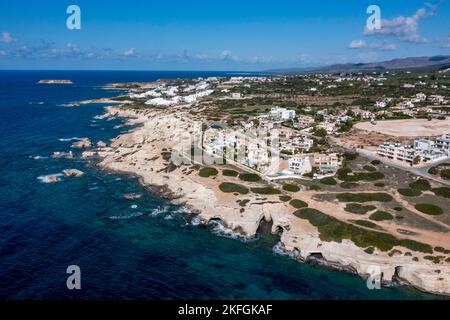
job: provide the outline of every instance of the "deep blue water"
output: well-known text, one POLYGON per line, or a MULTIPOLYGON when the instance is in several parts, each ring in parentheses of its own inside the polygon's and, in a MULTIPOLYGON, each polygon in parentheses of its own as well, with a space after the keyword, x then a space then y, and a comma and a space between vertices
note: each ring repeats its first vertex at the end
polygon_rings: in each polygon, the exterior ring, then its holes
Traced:
POLYGON ((118 135, 122 129, 113 129, 120 121, 95 120, 94 116, 102 114, 103 105, 86 105, 74 108, 60 106, 69 102, 116 95, 117 92, 101 90, 100 86, 108 82, 151 81, 161 78, 192 77, 226 74, 199 72, 88 72, 0 71, 0 293, 0 299, 263 299, 413 299, 436 298, 409 288, 394 288, 371 291, 366 288, 365 281, 355 276, 306 265, 273 253, 272 248, 277 239, 264 233, 257 241, 243 242, 217 235, 205 228, 189 224, 182 210, 147 192, 133 178, 99 171, 92 163, 79 159, 55 159, 47 157, 54 151, 69 151, 72 141, 59 141, 73 137, 89 137, 94 141, 107 140, 118 135), (59 182, 50 184, 42 183, 37 177, 58 173, 67 168, 78 168, 87 174, 80 178, 64 178, 59 182), (80 266, 82 289, 71 291, 66 288, 66 267, 74 264, 80 266), (36 85, 37 80, 50 78, 72 79, 75 85, 36 85), (144 194, 139 200, 125 200, 122 195, 132 192, 144 194), (120 216, 127 219, 112 219, 120 216))

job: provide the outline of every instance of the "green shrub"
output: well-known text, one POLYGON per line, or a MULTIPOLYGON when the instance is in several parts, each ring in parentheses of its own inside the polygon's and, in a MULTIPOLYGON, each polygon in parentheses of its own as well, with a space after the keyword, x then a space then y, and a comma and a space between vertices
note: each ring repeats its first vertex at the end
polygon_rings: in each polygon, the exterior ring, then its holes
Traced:
POLYGON ((309 188, 309 190, 317 191, 322 189, 321 188, 319 185, 310 185, 309 188))
POLYGON ((295 199, 291 200, 289 204, 295 208, 299 209, 302 208, 308 207, 308 204, 305 202, 298 199, 295 199))
POLYGON ((383 202, 388 202, 393 200, 392 196, 386 193, 341 193, 336 196, 339 201, 344 202, 360 202, 358 203, 374 201, 383 202))
POLYGON ((443 214, 443 210, 439 207, 435 205, 431 204, 423 203, 418 203, 420 204, 416 204, 415 207, 417 210, 429 215, 439 215, 443 214))
POLYGON ((171 159, 172 153, 168 151, 165 151, 161 153, 163 160, 168 161, 171 159))
POLYGON ((439 171, 438 167, 431 167, 428 171, 429 174, 434 174, 434 175, 439 173, 439 171))
POLYGON ((348 239, 355 243, 358 247, 365 248, 372 246, 376 247, 382 251, 388 251, 398 244, 398 239, 391 235, 358 227, 341 221, 333 217, 327 215, 317 210, 310 208, 305 208, 298 210, 294 213, 297 217, 308 220, 313 225, 317 227, 320 233, 320 239, 323 241, 332 241, 340 243, 344 239, 348 239))
POLYGON ((261 178, 259 175, 251 173, 242 173, 240 174, 239 175, 239 179, 244 180, 242 181, 252 182, 256 182, 262 179, 261 178))
POLYGON ((294 184, 284 184, 283 186, 283 190, 291 192, 298 192, 300 189, 300 187, 294 184))
POLYGON ((302 208, 293 213, 297 217, 308 220, 311 224, 317 227, 322 241, 334 241, 340 243, 344 239, 350 240, 360 247, 365 248, 372 246, 377 248, 382 251, 389 251, 395 246, 402 246, 411 250, 427 253, 433 253, 432 247, 427 244, 421 243, 413 240, 405 239, 400 240, 390 234, 361 228, 345 222, 343 222, 333 217, 327 215, 315 209, 309 208, 302 208))
POLYGON ((381 164, 381 161, 379 160, 375 160, 371 161, 372 166, 373 165, 377 165, 381 164))
POLYGON ((367 181, 374 181, 379 180, 384 178, 384 174, 380 172, 377 171, 373 172, 352 172, 352 170, 348 168, 342 168, 337 171, 337 178, 343 181, 352 181, 354 182, 362 180, 367 181))
POLYGON ((375 188, 376 187, 381 187, 379 188, 385 187, 385 183, 381 182, 378 182, 374 183, 375 188))
POLYGON ((345 181, 340 184, 341 189, 342 188, 347 189, 352 189, 358 187, 359 185, 358 183, 345 181))
POLYGON ((279 197, 280 201, 285 202, 290 201, 292 198, 290 196, 286 195, 280 195, 279 197))
POLYGON ((389 213, 384 211, 382 211, 379 210, 374 213, 370 215, 369 219, 375 221, 393 220, 393 216, 389 213))
POLYGON ((401 207, 395 207, 393 208, 395 211, 399 211, 398 212, 403 210, 403 208, 401 207))
POLYGON ((225 176, 229 176, 234 177, 238 176, 238 172, 233 170, 228 169, 224 169, 223 171, 222 169, 222 174, 225 176))
POLYGON ((281 191, 272 187, 262 187, 258 188, 251 188, 251 191, 257 194, 261 194, 270 195, 280 194, 281 192, 281 191))
POLYGON ((374 167, 370 165, 366 165, 362 167, 364 168, 363 169, 370 172, 374 172, 378 170, 374 167))
POLYGON ((243 199, 245 200, 240 200, 239 203, 240 206, 246 206, 246 204, 251 200, 247 199, 243 199))
POLYGON ((199 174, 201 177, 205 177, 206 178, 212 176, 214 176, 218 174, 218 172, 215 168, 207 167, 202 167, 204 168, 200 169, 199 174))
POLYGON ((324 178, 319 181, 321 184, 328 185, 336 185, 337 183, 335 179, 331 177, 327 177, 325 178, 324 178))
POLYGON ((428 180, 423 179, 419 179, 409 184, 410 188, 413 189, 419 190, 423 191, 430 190, 431 186, 428 180))
POLYGON ((431 246, 430 245, 415 241, 415 240, 406 239, 402 239, 399 241, 399 245, 409 249, 415 251, 426 253, 433 253, 433 250, 431 246))
POLYGON ((365 252, 369 254, 373 254, 374 250, 374 247, 369 247, 363 250, 365 251, 365 252))
POLYGON ((444 169, 440 171, 440 174, 441 178, 446 179, 446 180, 450 179, 450 169, 444 169))
POLYGON ((443 247, 437 246, 439 247, 435 247, 434 249, 436 252, 440 252, 445 254, 449 254, 450 252, 450 250, 446 249, 443 247))
POLYGON ((376 207, 374 206, 369 205, 365 206, 358 203, 348 203, 344 209, 345 211, 356 214, 365 214, 370 211, 372 211, 376 209, 376 207))
POLYGON ((224 182, 219 185, 219 189, 223 192, 228 193, 235 193, 246 194, 250 191, 246 187, 238 184, 226 182, 224 182))
POLYGON ((435 195, 447 198, 450 198, 450 188, 446 187, 442 187, 438 188, 434 188, 431 190, 435 195))
POLYGON ((401 195, 409 197, 414 197, 419 196, 423 193, 421 191, 417 189, 403 188, 399 188, 398 191, 401 195))

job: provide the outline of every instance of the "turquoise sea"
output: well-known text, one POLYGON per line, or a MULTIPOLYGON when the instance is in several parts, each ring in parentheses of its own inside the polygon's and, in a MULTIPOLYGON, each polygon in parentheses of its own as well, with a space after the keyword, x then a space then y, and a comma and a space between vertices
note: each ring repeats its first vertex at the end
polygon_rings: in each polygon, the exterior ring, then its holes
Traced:
POLYGON ((0 299, 432 299, 437 297, 409 288, 386 288, 379 290, 368 290, 364 280, 356 276, 303 264, 275 253, 273 248, 278 238, 263 231, 256 240, 245 242, 222 235, 216 229, 193 225, 182 208, 174 206, 142 188, 136 178, 99 171, 92 163, 79 159, 79 152, 74 153, 75 159, 54 158, 48 157, 55 151, 68 152, 76 138, 89 137, 95 142, 115 137, 127 128, 113 129, 121 120, 108 121, 94 118, 102 113, 103 105, 85 105, 78 107, 65 107, 61 105, 70 102, 115 95, 119 92, 102 90, 101 86, 110 82, 149 81, 166 78, 231 75, 219 72, 176 72, 0 71, 0 274, 0 299), (58 183, 43 183, 43 176, 60 173, 65 168, 77 168, 87 173, 81 178, 62 178, 58 183), (66 270, 69 265, 78 265, 81 269, 81 290, 67 290, 66 285, 66 270), (74 85, 36 85, 39 79, 73 79, 74 85), (122 196, 128 193, 143 194, 140 199, 128 200, 122 196))

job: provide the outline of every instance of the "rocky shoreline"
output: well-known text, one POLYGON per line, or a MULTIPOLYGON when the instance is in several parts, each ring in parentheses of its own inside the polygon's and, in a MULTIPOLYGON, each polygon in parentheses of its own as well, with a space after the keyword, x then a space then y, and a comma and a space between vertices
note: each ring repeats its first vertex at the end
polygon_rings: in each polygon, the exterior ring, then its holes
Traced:
MULTIPOLYGON (((127 119, 127 124, 140 126, 111 140, 108 146, 102 145, 93 151, 85 151, 86 157, 99 156, 99 167, 103 169, 138 176, 141 184, 175 204, 184 206, 190 212, 197 214, 201 223, 206 225, 211 221, 217 221, 231 231, 244 237, 250 238, 256 235, 262 220, 272 221, 272 233, 281 233, 279 249, 287 254, 292 254, 300 261, 322 265, 339 270, 354 273, 367 278, 371 267, 376 265, 382 273, 382 283, 386 285, 399 284, 408 284, 422 291, 442 295, 450 295, 450 267, 446 264, 437 265, 423 258, 423 253, 413 253, 421 259, 415 262, 407 255, 388 256, 387 252, 376 250, 371 255, 345 238, 341 243, 321 241, 319 231, 306 220, 293 216, 295 209, 273 196, 268 196, 248 195, 242 196, 224 193, 217 186, 230 178, 219 175, 213 178, 203 178, 198 175, 198 169, 194 164, 171 167, 163 153, 179 149, 183 133, 192 130, 189 113, 179 110, 169 114, 156 110, 136 110, 120 106, 106 108, 107 118, 120 117, 127 119), (247 203, 245 207, 245 214, 238 201, 246 199, 247 203)), ((305 191, 303 197, 310 196, 305 191)))

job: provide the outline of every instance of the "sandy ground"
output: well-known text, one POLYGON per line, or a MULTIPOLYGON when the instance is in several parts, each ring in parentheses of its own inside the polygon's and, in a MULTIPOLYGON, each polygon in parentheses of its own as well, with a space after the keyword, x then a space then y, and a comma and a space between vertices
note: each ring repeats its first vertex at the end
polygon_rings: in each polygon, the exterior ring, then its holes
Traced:
MULTIPOLYGON (((183 133, 192 131, 192 122, 189 112, 138 111, 110 106, 107 110, 110 116, 127 117, 132 124, 142 123, 142 126, 116 138, 107 147, 96 149, 97 154, 102 158, 100 166, 106 169, 137 175, 145 186, 161 188, 171 195, 174 203, 181 204, 191 211, 199 213, 199 217, 204 224, 213 219, 220 219, 228 230, 254 237, 262 219, 274 222, 272 231, 283 230, 280 247, 288 252, 297 251, 301 259, 307 259, 311 254, 320 253, 329 265, 343 266, 356 272, 361 275, 367 275, 371 266, 379 266, 384 274, 384 280, 391 281, 396 273, 403 279, 421 290, 450 295, 450 264, 443 262, 437 265, 423 258, 424 254, 414 252, 414 256, 422 257, 417 261, 413 261, 411 257, 403 254, 390 257, 387 252, 376 251, 370 255, 350 241, 345 240, 340 243, 321 241, 319 231, 307 221, 292 215, 295 209, 288 204, 280 201, 278 195, 264 196, 249 193, 245 195, 225 194, 218 187, 220 183, 226 181, 235 182, 253 187, 256 183, 246 183, 231 177, 225 177, 219 173, 216 177, 202 178, 191 165, 183 165, 167 171, 167 163, 161 156, 163 151, 179 148, 183 133), (249 200, 243 212, 238 200, 249 200)), ((341 220, 349 220, 352 216, 343 210, 343 204, 338 203, 317 201, 313 199, 316 192, 301 191, 292 196, 308 203, 310 207, 320 210, 341 220)), ((434 246, 439 245, 447 248, 450 241, 449 234, 413 229, 420 232, 419 240, 434 246)), ((379 224, 391 233, 396 233, 397 226, 389 222, 379 224)), ((409 238, 413 240, 414 236, 400 236, 397 232, 396 237, 409 238)))
POLYGON ((357 123, 354 127, 361 130, 377 132, 383 134, 399 137, 417 137, 438 136, 450 132, 450 119, 442 120, 435 120, 429 121, 426 119, 408 119, 406 120, 397 120, 377 121, 377 125, 374 125, 369 122, 365 122, 357 123))

